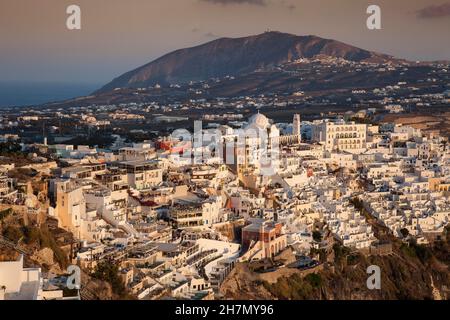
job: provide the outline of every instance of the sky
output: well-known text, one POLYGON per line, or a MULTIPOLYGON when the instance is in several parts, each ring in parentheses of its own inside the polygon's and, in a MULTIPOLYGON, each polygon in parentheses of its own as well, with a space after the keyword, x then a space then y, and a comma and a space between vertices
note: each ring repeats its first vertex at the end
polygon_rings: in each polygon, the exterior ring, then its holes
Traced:
POLYGON ((450 60, 450 0, 316 0, 312 1, 300 0, 0 0, 0 82, 22 82, 106 83, 123 73, 149 62, 170 51, 200 44, 222 37, 238 37, 258 34, 268 30, 285 32, 300 35, 313 35, 342 41, 362 48, 412 60, 450 60), (366 8, 372 4, 379 5, 382 13, 382 30, 368 30, 366 26, 366 8), (66 26, 66 8, 73 4, 80 6, 82 30, 68 30, 66 26))

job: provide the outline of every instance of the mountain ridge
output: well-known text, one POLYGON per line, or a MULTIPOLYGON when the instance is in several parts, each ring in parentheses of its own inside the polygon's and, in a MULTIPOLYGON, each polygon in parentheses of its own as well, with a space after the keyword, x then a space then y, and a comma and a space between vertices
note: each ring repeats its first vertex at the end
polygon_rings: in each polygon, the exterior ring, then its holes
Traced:
POLYGON ((246 74, 256 70, 271 67, 301 58, 311 58, 318 55, 330 56, 358 62, 363 61, 384 61, 395 60, 391 56, 362 49, 339 41, 318 37, 313 35, 301 36, 273 31, 257 35, 237 38, 224 37, 193 47, 175 50, 160 57, 144 65, 127 72, 114 79, 99 90, 95 94, 111 91, 117 88, 134 88, 154 86, 158 84, 164 85, 185 83, 230 75, 246 74))

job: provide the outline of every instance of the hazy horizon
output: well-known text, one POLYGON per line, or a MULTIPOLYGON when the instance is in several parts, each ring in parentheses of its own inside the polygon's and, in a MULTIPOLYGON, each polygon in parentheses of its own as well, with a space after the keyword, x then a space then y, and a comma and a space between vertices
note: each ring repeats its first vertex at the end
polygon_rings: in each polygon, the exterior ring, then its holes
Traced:
POLYGON ((68 99, 87 95, 98 89, 102 86, 102 83, 84 83, 58 82, 14 81, 10 82, 0 81, 0 108, 15 107, 44 104, 44 103, 67 100, 68 99))

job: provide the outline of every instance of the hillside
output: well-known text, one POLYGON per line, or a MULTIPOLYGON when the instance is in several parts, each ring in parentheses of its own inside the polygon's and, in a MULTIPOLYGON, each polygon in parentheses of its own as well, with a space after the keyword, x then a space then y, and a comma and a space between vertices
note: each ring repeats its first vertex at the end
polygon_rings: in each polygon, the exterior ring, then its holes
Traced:
POLYGON ((134 88, 161 85, 185 83, 192 81, 206 80, 210 78, 246 74, 258 70, 262 70, 302 58, 311 58, 319 55, 345 59, 351 61, 384 61, 392 59, 391 57, 361 49, 338 41, 326 39, 314 36, 299 36, 277 32, 267 32, 259 35, 240 38, 221 38, 199 46, 175 51, 145 65, 120 76, 100 89, 97 93, 110 91, 116 88, 134 88))
MULTIPOLYGON (((21 253, 24 258, 24 267, 29 268, 34 268, 39 267, 45 275, 50 273, 56 276, 62 276, 66 275, 66 269, 74 261, 70 261, 71 250, 71 246, 74 242, 73 234, 57 227, 57 221, 48 217, 44 223, 38 224, 35 216, 24 213, 19 213, 12 209, 2 210, 0 212, 0 261, 16 261, 21 253)), ((87 273, 87 270, 82 270, 82 287, 81 298, 84 300, 101 300, 122 299, 129 297, 126 295, 120 295, 116 293, 108 278, 104 279, 93 274, 87 273)), ((72 297, 75 293, 69 289, 65 293, 72 297)))
POLYGON ((221 292, 225 299, 270 299, 293 300, 409 300, 441 300, 449 299, 450 278, 448 272, 450 264, 450 258, 448 253, 450 248, 450 233, 448 227, 444 239, 429 247, 413 244, 409 245, 389 237, 393 242, 393 253, 388 255, 364 255, 335 244, 329 257, 328 263, 323 263, 321 268, 308 272, 287 268, 280 269, 272 273, 260 274, 251 271, 248 263, 238 264, 222 285, 221 292), (366 282, 368 277, 366 270, 369 265, 378 265, 381 270, 381 290, 367 290, 366 282))

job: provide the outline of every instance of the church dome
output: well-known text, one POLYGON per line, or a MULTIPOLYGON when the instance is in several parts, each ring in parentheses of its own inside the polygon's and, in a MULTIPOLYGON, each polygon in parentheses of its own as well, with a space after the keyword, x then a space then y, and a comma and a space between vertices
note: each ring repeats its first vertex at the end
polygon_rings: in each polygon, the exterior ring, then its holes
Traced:
POLYGON ((256 126, 262 129, 263 129, 267 128, 270 124, 270 123, 267 117, 262 114, 259 113, 254 115, 249 119, 249 126, 255 125, 256 126))

